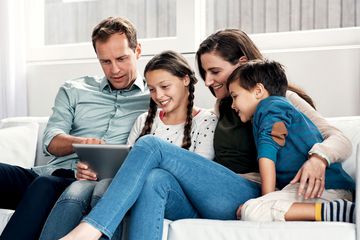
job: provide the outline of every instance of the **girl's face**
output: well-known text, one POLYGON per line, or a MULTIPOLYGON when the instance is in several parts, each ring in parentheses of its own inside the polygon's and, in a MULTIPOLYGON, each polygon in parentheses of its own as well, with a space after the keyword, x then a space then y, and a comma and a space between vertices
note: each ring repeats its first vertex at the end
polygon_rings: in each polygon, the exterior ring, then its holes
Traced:
POLYGON ((226 82, 228 78, 235 68, 239 67, 239 63, 234 65, 229 62, 225 60, 215 52, 209 52, 211 53, 206 53, 200 56, 202 68, 204 69, 205 73, 205 86, 212 88, 214 92, 217 99, 221 99, 228 96, 229 93, 226 87, 226 82))
POLYGON ((174 113, 179 112, 182 114, 187 109, 189 91, 187 86, 189 85, 190 81, 189 77, 180 78, 171 74, 165 70, 160 69, 147 72, 145 76, 149 89, 151 97, 156 104, 166 113, 174 113))
POLYGON ((256 110, 257 105, 260 101, 259 95, 257 93, 258 89, 256 87, 250 90, 244 89, 244 88, 240 86, 238 81, 233 81, 229 86, 230 96, 231 94, 232 100, 232 105, 231 107, 235 110, 242 122, 246 122, 252 119, 253 116, 256 110))

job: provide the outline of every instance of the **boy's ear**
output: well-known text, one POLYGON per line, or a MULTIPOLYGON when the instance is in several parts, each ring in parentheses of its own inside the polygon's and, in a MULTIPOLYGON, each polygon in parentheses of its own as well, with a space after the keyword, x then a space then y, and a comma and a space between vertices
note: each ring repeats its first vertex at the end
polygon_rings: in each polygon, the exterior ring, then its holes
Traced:
POLYGON ((243 64, 247 62, 248 62, 248 58, 245 56, 243 56, 239 58, 239 65, 243 64))
POLYGON ((262 83, 257 83, 254 90, 255 95, 256 99, 262 99, 266 97, 267 97, 267 91, 262 83))

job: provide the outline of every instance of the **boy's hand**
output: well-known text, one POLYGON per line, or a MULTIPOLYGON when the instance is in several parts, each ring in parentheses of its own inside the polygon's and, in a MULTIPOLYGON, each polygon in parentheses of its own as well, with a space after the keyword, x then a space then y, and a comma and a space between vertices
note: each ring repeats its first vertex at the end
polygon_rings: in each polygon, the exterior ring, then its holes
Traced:
POLYGON ((90 180, 94 181, 97 180, 97 177, 95 172, 91 170, 87 164, 79 161, 76 166, 77 167, 76 178, 78 180, 90 180))
POLYGON ((238 208, 236 212, 237 219, 240 220, 241 220, 241 209, 243 205, 242 203, 238 208))
POLYGON ((321 196, 325 188, 325 172, 327 164, 326 160, 321 158, 314 154, 303 164, 303 165, 297 173, 293 180, 289 183, 293 184, 299 182, 300 182, 298 193, 299 196, 304 195, 305 199, 313 198, 317 198, 321 196))

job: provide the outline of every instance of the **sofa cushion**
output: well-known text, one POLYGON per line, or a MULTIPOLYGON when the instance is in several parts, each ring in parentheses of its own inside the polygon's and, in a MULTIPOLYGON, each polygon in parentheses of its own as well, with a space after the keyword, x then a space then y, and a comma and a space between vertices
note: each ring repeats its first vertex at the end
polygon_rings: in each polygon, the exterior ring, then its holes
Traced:
POLYGON ((0 143, 0 162, 20 166, 26 168, 33 167, 36 153, 38 130, 39 127, 37 123, 28 123, 22 126, 4 128, 0 129, 0 139, 4 139, 0 143))
POLYGON ((360 116, 354 116, 350 117, 340 117, 328 118, 329 123, 333 124, 333 125, 339 129, 344 133, 346 137, 348 137, 352 144, 352 152, 350 156, 342 165, 345 171, 354 179, 355 179, 356 167, 356 158, 357 149, 360 143, 360 116))
POLYGON ((168 235, 168 239, 175 240, 196 240, 200 239, 213 240, 218 240, 222 239, 231 240, 235 240, 244 239, 249 240, 272 239, 288 239, 295 240, 318 239, 334 240, 343 239, 355 239, 356 233, 356 225, 350 223, 326 222, 273 222, 259 223, 259 222, 211 220, 203 219, 185 219, 172 222, 169 226, 168 235))
POLYGON ((43 144, 42 139, 44 130, 47 124, 48 118, 49 117, 11 117, 13 118, 8 118, 0 120, 0 129, 10 127, 21 126, 25 125, 29 123, 37 123, 39 126, 38 130, 37 149, 36 148, 35 166, 47 164, 46 163, 51 160, 52 156, 45 156, 43 152, 43 144))

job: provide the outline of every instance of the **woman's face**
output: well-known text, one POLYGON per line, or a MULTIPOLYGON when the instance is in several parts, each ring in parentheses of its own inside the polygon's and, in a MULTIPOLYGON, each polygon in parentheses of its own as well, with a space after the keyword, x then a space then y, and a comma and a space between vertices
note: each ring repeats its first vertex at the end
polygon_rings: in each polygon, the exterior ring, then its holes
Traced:
POLYGON ((229 93, 226 87, 226 82, 228 78, 235 68, 239 67, 239 63, 234 65, 231 63, 225 60, 219 55, 215 52, 209 52, 211 53, 206 53, 200 56, 201 65, 205 72, 205 85, 210 88, 212 88, 214 92, 217 99, 221 99, 228 96, 229 93))

